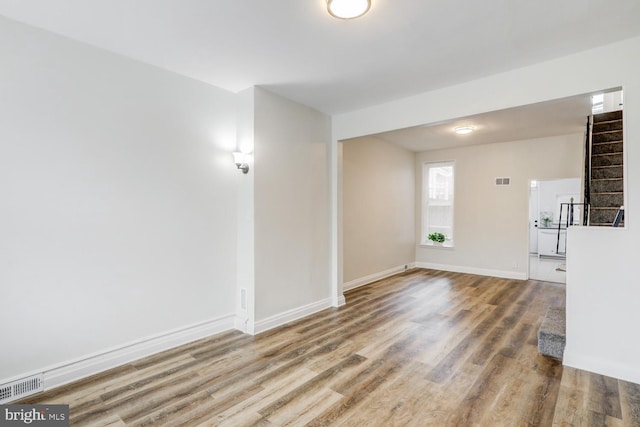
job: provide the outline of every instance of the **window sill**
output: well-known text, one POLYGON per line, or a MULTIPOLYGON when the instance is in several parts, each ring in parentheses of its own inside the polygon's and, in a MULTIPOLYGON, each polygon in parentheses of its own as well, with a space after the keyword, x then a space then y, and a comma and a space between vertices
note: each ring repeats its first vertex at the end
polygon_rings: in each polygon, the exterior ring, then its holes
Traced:
POLYGON ((420 247, 430 248, 439 249, 453 249, 455 245, 451 242, 446 242, 443 244, 436 244, 429 242, 422 242, 421 244, 420 242, 420 247))

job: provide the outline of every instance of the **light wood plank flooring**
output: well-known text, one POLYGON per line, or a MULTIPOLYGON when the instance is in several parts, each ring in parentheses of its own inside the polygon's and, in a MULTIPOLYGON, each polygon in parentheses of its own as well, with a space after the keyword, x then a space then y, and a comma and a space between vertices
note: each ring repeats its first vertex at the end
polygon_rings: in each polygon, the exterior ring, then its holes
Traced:
POLYGON ((565 303, 563 286, 537 281, 518 281, 428 270, 414 270, 346 293, 347 306, 331 309, 253 337, 237 332, 227 332, 140 360, 32 398, 22 403, 69 403, 72 425, 111 426, 133 425, 138 426, 286 426, 397 426, 640 426, 640 386, 598 375, 563 367, 557 362, 537 354, 536 333, 546 308, 565 303))

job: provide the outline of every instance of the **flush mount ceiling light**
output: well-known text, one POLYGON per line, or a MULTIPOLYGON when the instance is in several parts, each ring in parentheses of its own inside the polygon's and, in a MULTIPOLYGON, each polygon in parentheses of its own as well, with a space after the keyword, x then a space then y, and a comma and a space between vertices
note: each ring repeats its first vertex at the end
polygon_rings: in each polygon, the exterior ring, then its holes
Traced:
POLYGON ((459 126, 461 127, 457 127, 454 129, 455 133, 462 135, 468 134, 474 131, 474 127, 470 126, 459 126))
POLYGON ((370 8, 371 4, 371 0, 327 0, 327 8, 329 13, 336 18, 345 19, 351 19, 359 17, 365 14, 370 8))

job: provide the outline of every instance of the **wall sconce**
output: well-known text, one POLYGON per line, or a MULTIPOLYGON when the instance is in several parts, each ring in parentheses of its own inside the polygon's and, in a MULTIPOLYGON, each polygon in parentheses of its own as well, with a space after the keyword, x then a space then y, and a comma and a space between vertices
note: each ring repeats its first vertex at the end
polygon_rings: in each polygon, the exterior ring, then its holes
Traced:
POLYGON ((238 170, 239 168, 245 174, 247 174, 249 170, 249 166, 247 162, 246 161, 246 157, 245 153, 239 152, 233 152, 232 155, 233 153, 234 162, 238 170))

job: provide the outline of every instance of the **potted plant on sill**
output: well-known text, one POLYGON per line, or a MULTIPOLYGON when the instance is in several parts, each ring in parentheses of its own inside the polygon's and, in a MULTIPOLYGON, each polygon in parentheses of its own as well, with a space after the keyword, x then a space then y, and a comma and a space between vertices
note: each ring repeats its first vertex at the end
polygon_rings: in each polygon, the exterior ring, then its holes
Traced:
POLYGON ((444 234, 437 232, 433 232, 435 233, 431 233, 428 235, 428 239, 432 241, 434 246, 442 246, 446 239, 446 237, 444 234))

